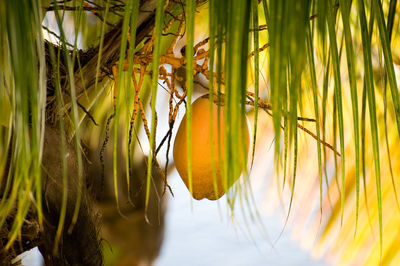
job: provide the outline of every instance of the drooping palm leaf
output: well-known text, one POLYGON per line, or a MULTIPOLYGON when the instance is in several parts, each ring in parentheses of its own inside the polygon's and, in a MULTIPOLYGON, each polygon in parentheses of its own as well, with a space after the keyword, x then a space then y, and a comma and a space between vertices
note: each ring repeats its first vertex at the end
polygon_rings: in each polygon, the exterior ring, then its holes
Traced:
MULTIPOLYGON (((77 198, 70 230, 77 219, 80 202, 83 173, 81 150, 80 131, 84 131, 84 119, 90 119, 89 111, 78 111, 80 100, 85 97, 91 108, 95 105, 97 97, 104 99, 109 88, 100 90, 98 84, 116 69, 114 82, 116 102, 103 110, 95 110, 107 116, 114 112, 113 171, 117 206, 119 197, 117 183, 123 172, 127 183, 131 182, 130 159, 134 158, 131 144, 133 128, 139 130, 139 119, 147 130, 149 147, 147 168, 146 207, 149 201, 153 167, 158 167, 157 118, 157 91, 159 80, 164 82, 178 75, 174 72, 165 74, 159 66, 168 65, 173 69, 183 68, 186 73, 183 89, 186 94, 183 100, 176 96, 174 84, 166 86, 172 94, 171 98, 186 103, 187 122, 192 125, 192 101, 195 75, 203 75, 208 81, 211 111, 215 94, 224 111, 224 165, 213 165, 214 186, 216 169, 223 169, 224 183, 227 189, 247 166, 243 137, 246 111, 250 107, 254 112, 253 156, 259 148, 256 133, 260 127, 258 110, 263 109, 272 119, 275 141, 275 162, 277 175, 283 166, 283 185, 291 183, 288 216, 296 197, 295 184, 305 182, 301 174, 302 130, 316 138, 315 158, 307 158, 317 162, 316 172, 319 179, 320 213, 327 197, 334 200, 331 218, 340 216, 345 228, 349 203, 355 199, 354 208, 355 225, 363 232, 366 224, 360 219, 368 206, 360 201, 360 166, 362 170, 365 198, 372 186, 368 183, 373 161, 376 197, 371 209, 371 222, 378 216, 379 246, 386 262, 384 242, 387 183, 384 173, 381 139, 385 136, 389 162, 396 174, 396 153, 393 138, 400 139, 400 102, 394 60, 397 51, 391 47, 392 37, 399 33, 397 0, 385 1, 271 1, 209 1, 209 36, 206 57, 209 63, 206 68, 196 72, 200 64, 194 47, 196 38, 196 8, 205 1, 183 1, 79 1, 55 2, 42 10, 54 10, 59 34, 58 43, 53 43, 57 67, 46 69, 44 42, 41 32, 41 10, 36 2, 26 0, 31 9, 21 10, 16 3, 6 1, 0 4, 1 39, 0 64, 2 68, 0 102, 4 116, 0 120, 0 174, 4 183, 3 196, 0 203, 0 226, 16 205, 17 213, 10 237, 9 247, 16 238, 30 207, 34 206, 42 223, 42 189, 40 160, 43 146, 46 77, 56 81, 57 111, 62 129, 64 123, 74 138, 79 172, 77 198), (165 51, 169 19, 183 22, 184 27, 171 27, 171 35, 179 35, 182 28, 186 36, 186 52, 184 58, 165 51), (384 99, 384 128, 381 122, 381 103, 379 97, 379 85, 374 63, 379 56, 384 58, 385 79, 390 87, 391 100, 384 99), (89 41, 89 26, 85 26, 90 14, 95 17, 99 35, 91 54, 77 50, 79 37, 89 41), (332 162, 339 159, 336 155, 326 154, 326 148, 335 149, 337 142, 340 148, 341 181, 333 179, 332 162), (123 137, 124 158, 117 157, 119 136, 123 137), (345 45, 345 63, 337 42, 342 37, 345 45), (305 113, 311 124, 300 125, 298 117, 305 113), (143 85, 144 76, 152 78, 150 90, 143 85), (306 88, 311 88, 313 105, 307 102, 306 88), (117 169, 118 160, 125 161, 125 170, 117 169), (254 86, 247 87, 251 72, 254 76, 254 86), (70 36, 65 32, 71 22, 74 33, 70 36), (267 67, 263 68, 259 58, 267 57, 267 67), (131 118, 132 112, 140 112, 141 119, 131 118), (266 50, 259 48, 265 39, 269 42, 266 50), (268 23, 262 32, 259 23, 264 20, 268 23), (397 132, 393 134, 389 127, 396 123, 397 132), (151 114, 151 123, 147 123, 145 114, 151 114), (324 195, 323 174, 326 180, 327 188, 324 195), (140 9, 144 6, 151 6, 147 13, 140 9), (335 197, 335 188, 339 188, 340 198, 335 197), (73 19, 66 19, 66 15, 72 11, 73 19), (259 76, 265 78, 265 84, 259 83, 259 76), (150 102, 143 95, 152 93, 150 102), (120 121, 124 121, 125 129, 120 129, 120 121), (378 30, 373 32, 374 19, 378 30), (373 150, 373 159, 366 153, 373 150), (149 102, 152 111, 145 110, 149 102), (376 52, 377 42, 382 49, 376 52), (135 109, 138 101, 142 107, 135 109), (360 86, 364 78, 365 86, 360 86)), ((236 196, 247 190, 239 186, 228 191, 227 198, 233 210, 236 196)), ((192 194, 192 145, 190 140, 188 148, 189 189, 192 194)), ((64 226, 67 191, 64 189, 58 238, 64 226)), ((192 128, 188 125, 187 140, 192 138, 192 128)), ((173 129, 172 124, 166 139, 171 140, 173 129)), ((391 179, 390 184, 395 189, 397 180, 391 179)), ((210 153, 211 159, 222 155, 210 153)), ((256 157, 252 157, 251 162, 260 163, 256 157)), ((64 188, 68 182, 64 174, 64 188)), ((324 230, 332 229, 329 223, 324 230)), ((246 191, 243 198, 248 202, 246 191)))

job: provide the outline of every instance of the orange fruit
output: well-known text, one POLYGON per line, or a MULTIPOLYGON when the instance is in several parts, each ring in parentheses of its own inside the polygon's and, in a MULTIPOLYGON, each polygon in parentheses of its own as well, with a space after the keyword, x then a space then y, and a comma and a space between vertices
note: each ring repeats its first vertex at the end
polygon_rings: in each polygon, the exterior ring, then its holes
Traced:
MULTIPOLYGON (((224 184, 223 170, 224 166, 224 116, 223 106, 220 106, 220 123, 218 123, 218 106, 214 102, 212 114, 210 114, 209 101, 208 95, 204 95, 193 102, 192 107, 192 187, 193 197, 198 200, 205 198, 215 200, 223 196, 228 189, 238 179, 240 175, 231 178, 230 184, 224 184), (215 169, 217 189, 217 194, 214 188, 213 167, 213 163, 215 169), (210 118, 213 122, 213 126, 212 139, 210 135, 210 118), (213 157, 211 153, 211 139, 213 142, 213 157)), ((189 183, 187 159, 187 130, 186 113, 179 127, 174 143, 173 154, 175 165, 180 176, 189 190, 189 183)), ((239 156, 239 158, 247 157, 249 145, 249 131, 247 121, 246 122, 246 129, 244 135, 240 130, 239 135, 240 140, 245 139, 246 143, 246 152, 245 156, 239 156)), ((243 150, 240 147, 241 143, 239 143, 239 150, 243 150)))

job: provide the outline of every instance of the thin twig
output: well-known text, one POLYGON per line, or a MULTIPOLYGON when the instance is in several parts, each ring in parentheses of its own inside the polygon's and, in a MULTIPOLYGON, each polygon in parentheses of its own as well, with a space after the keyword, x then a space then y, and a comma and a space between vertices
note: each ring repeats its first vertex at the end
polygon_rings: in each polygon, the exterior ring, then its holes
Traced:
POLYGON ((98 126, 98 125, 95 120, 93 116, 90 113, 83 105, 78 102, 80 101, 76 101, 77 104, 85 113, 95 125, 98 126))

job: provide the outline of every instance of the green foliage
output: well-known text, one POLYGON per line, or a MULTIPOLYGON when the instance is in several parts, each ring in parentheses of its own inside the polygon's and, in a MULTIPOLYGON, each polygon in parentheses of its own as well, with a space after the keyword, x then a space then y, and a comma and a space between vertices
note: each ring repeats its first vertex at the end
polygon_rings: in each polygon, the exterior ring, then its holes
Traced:
POLYGON ((10 233, 8 247, 17 238, 25 217, 31 204, 34 204, 38 211, 38 219, 42 224, 41 173, 41 157, 43 141, 44 112, 46 100, 44 47, 41 35, 41 26, 42 14, 37 1, 25 1, 21 3, 13 1, 1 1, 0 6, 0 35, 1 46, 0 57, 0 65, 1 73, 0 78, 1 100, 3 108, 9 106, 10 110, 5 110, 2 116, 0 153, 1 168, 0 176, 2 187, 2 198, 0 204, 0 227, 3 225, 8 214, 16 205, 17 211, 12 229, 10 233), (4 168, 4 164, 8 159, 10 165, 6 171, 4 168), (21 9, 20 4, 23 4, 25 8, 21 9))
MULTIPOLYGON (((400 101, 391 45, 392 32, 398 30, 395 25, 397 1, 351 1, 287 1, 244 1, 210 0, 208 4, 209 12, 209 38, 208 42, 210 110, 215 95, 224 106, 224 142, 225 149, 223 170, 225 185, 233 183, 232 177, 239 176, 246 164, 244 141, 239 141, 245 129, 246 106, 251 105, 254 112, 252 164, 255 156, 258 117, 262 102, 270 103, 270 108, 265 108, 272 117, 275 140, 275 163, 278 175, 283 162, 284 186, 290 167, 292 176, 289 215, 295 189, 297 163, 299 139, 298 132, 305 128, 298 122, 304 109, 312 110, 315 133, 305 131, 316 138, 321 214, 323 197, 323 175, 327 180, 327 172, 323 173, 327 147, 336 151, 336 142, 340 145, 341 193, 341 220, 347 195, 345 191, 348 161, 355 163, 356 225, 358 221, 360 174, 365 182, 366 168, 365 154, 367 133, 372 139, 381 247, 383 242, 382 227, 382 200, 379 134, 388 138, 388 131, 380 132, 380 123, 377 111, 377 94, 372 37, 379 38, 378 56, 384 57, 385 82, 390 86, 391 102, 385 102, 385 110, 394 116, 400 138, 400 101), (346 92, 349 91, 352 114, 351 125, 345 123, 346 92), (344 39, 347 70, 345 77, 338 40, 344 39), (254 95, 249 97, 248 78, 254 74, 254 95), (334 127, 329 127, 327 106, 330 102, 334 107, 331 118, 334 127), (363 57, 355 58, 356 43, 361 43, 363 57), (263 52, 268 61, 266 72, 259 64, 263 52), (347 158, 348 138, 354 152, 354 158, 347 158), (260 77, 264 70, 267 88, 261 88, 260 77), (328 131, 333 134, 333 147, 329 146, 326 135, 328 131), (313 105, 306 103, 307 88, 312 95, 313 105), (263 39, 268 39, 269 47, 265 52, 261 48, 263 39), (358 85, 360 72, 364 73, 364 88, 358 85), (265 20, 267 31, 262 30, 259 23, 265 20), (366 130, 366 116, 369 116, 370 132, 366 130), (372 32, 374 20, 378 30, 376 34, 372 32), (371 9, 368 26, 366 10, 371 9), (320 82, 319 72, 324 73, 320 82), (292 155, 294 160, 287 167, 292 155), (346 137, 352 132, 353 138, 346 137), (356 9, 357 19, 353 18, 356 9)), ((62 133, 66 124, 73 137, 78 157, 79 178, 78 191, 72 227, 77 218, 80 202, 83 170, 79 129, 78 92, 82 93, 76 85, 83 78, 80 55, 77 49, 78 35, 85 32, 84 22, 89 12, 94 12, 103 20, 97 23, 100 32, 95 69, 95 81, 90 88, 82 89, 98 91, 99 77, 109 62, 103 56, 106 32, 113 26, 119 27, 117 58, 113 62, 117 69, 115 80, 114 132, 113 167, 116 200, 118 206, 118 193, 117 180, 120 176, 117 166, 117 146, 122 114, 126 129, 137 120, 131 121, 129 111, 133 104, 134 92, 125 78, 135 75, 135 53, 148 42, 153 42, 150 73, 152 78, 150 92, 151 121, 147 175, 146 207, 149 203, 152 169, 157 160, 156 144, 156 102, 160 72, 159 68, 165 45, 164 28, 170 18, 181 14, 185 24, 186 50, 184 65, 187 77, 185 81, 187 122, 187 140, 191 139, 192 109, 194 58, 196 9, 203 1, 188 0, 178 4, 157 0, 152 23, 147 24, 149 31, 139 40, 140 1, 128 0, 122 4, 121 10, 115 7, 115 1, 105 1, 104 9, 97 9, 84 0, 59 6, 56 1, 48 8, 70 10, 63 12, 55 12, 59 33, 59 51, 50 51, 54 69, 46 69, 44 42, 41 28, 43 16, 37 1, 25 0, 25 8, 20 8, 16 1, 1 1, 0 6, 0 41, 3 45, 0 51, 0 110, 2 114, 0 121, 0 177, 6 183, 0 205, 0 227, 15 204, 17 205, 17 216, 9 240, 11 244, 16 239, 23 220, 31 204, 38 210, 38 220, 42 222, 41 159, 46 101, 46 78, 55 79, 58 120, 62 133), (67 45, 67 37, 64 29, 65 15, 74 8, 73 26, 75 33, 72 48, 67 45), (62 57, 64 64, 67 85, 61 84, 60 67, 62 57), (110 12, 123 21, 118 24, 108 23, 110 12), (63 113, 66 102, 63 97, 67 97, 71 113, 63 113), (6 172, 7 159, 10 164, 6 172)), ((66 210, 68 176, 64 161, 64 189, 59 234, 64 226, 63 221, 66 210)), ((188 151, 189 187, 191 192, 192 144, 189 140, 188 151)), ((227 197, 233 208, 239 190, 231 189, 227 197)), ((128 154, 125 159, 128 188, 130 177, 130 159, 134 155, 128 154)), ((125 129, 124 148, 130 152, 130 140, 125 129)), ((173 34, 181 34, 175 26, 173 34)), ((219 166, 213 166, 213 174, 219 166)))

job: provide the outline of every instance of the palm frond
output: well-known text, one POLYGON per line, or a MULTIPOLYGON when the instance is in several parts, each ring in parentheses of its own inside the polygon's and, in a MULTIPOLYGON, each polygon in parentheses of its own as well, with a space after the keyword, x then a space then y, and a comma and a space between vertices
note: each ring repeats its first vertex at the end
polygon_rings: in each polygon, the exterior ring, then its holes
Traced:
POLYGON ((314 191, 303 184, 316 184, 320 214, 318 223, 323 232, 318 241, 322 247, 340 216, 341 234, 350 228, 354 220, 356 237, 366 233, 368 223, 379 228, 379 247, 382 263, 400 260, 399 256, 388 255, 390 247, 398 243, 389 236, 384 223, 397 224, 400 220, 397 216, 389 216, 389 202, 397 197, 398 154, 396 144, 400 137, 400 101, 398 87, 397 60, 400 56, 394 47, 399 43, 399 21, 397 0, 281 1, 216 1, 167 1, 54 1, 50 3, 25 0, 26 8, 21 9, 15 1, 0 2, 0 68, 0 175, 1 179, 0 226, 5 226, 7 217, 16 212, 6 246, 12 247, 29 212, 35 209, 39 225, 43 224, 43 196, 42 163, 45 128, 52 123, 60 128, 60 152, 62 160, 62 187, 60 211, 55 239, 56 247, 63 234, 68 211, 69 186, 76 185, 76 197, 68 230, 72 232, 85 196, 83 146, 93 136, 104 136, 101 161, 109 139, 108 127, 113 126, 113 188, 118 209, 121 189, 118 185, 122 177, 127 186, 127 194, 132 195, 132 166, 139 149, 147 158, 145 207, 147 211, 151 197, 163 196, 150 194, 155 174, 161 174, 166 190, 170 148, 179 111, 185 108, 187 124, 185 138, 189 141, 185 149, 189 191, 194 196, 195 164, 193 102, 198 85, 207 89, 210 114, 217 103, 217 117, 209 119, 211 178, 216 198, 220 197, 219 174, 232 212, 236 205, 251 210, 250 174, 247 169, 247 116, 253 124, 251 143, 251 170, 263 162, 257 150, 268 150, 261 145, 266 129, 273 130, 275 140, 274 155, 275 173, 280 190, 287 195, 287 223, 290 214, 299 212, 293 202, 303 199, 298 193, 314 191), (74 143, 78 176, 75 184, 67 169, 66 144, 72 138, 74 143), (54 17, 53 25, 43 23, 43 10, 54 17), (159 140, 161 121, 167 121, 168 132, 159 140), (165 167, 162 171, 159 153, 165 147, 165 167), (272 126, 266 125, 264 117, 271 118, 272 126), (313 162, 313 167, 309 174, 303 172, 313 162), (163 97, 159 87, 164 87, 167 96, 163 97), (97 129, 89 121, 100 121, 97 129), (315 140, 316 150, 313 142, 308 144, 309 135, 315 140), (360 175, 364 193, 360 193, 360 175), (391 97, 386 97, 388 85, 391 97), (121 160, 125 167, 118 168, 121 160), (314 157, 304 158, 303 153, 314 157), (209 11, 198 13, 201 8, 209 11))

